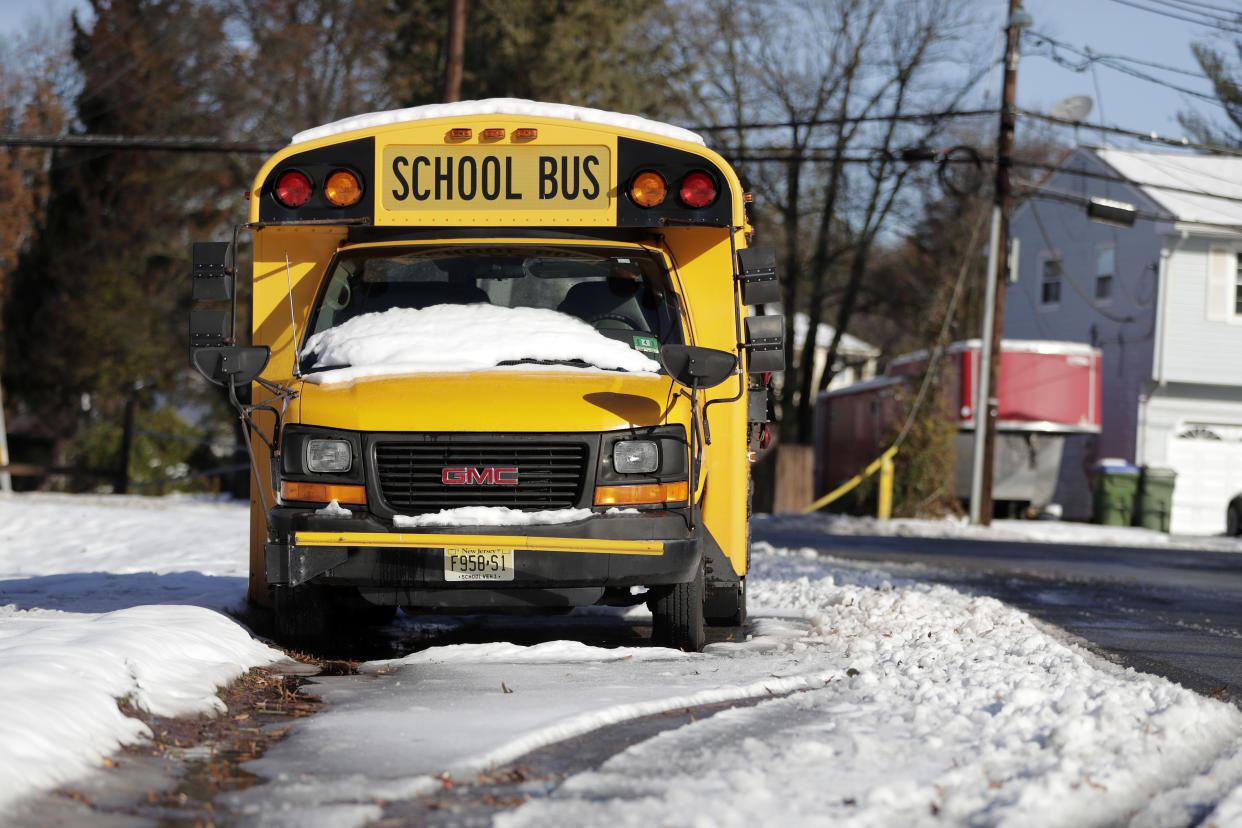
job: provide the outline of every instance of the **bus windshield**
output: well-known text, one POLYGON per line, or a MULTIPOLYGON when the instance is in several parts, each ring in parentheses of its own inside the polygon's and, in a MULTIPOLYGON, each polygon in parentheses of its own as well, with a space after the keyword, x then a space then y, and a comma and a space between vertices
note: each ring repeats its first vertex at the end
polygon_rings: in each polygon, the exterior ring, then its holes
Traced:
MULTIPOLYGON (((341 251, 328 269, 329 274, 313 309, 308 333, 313 337, 363 315, 382 313, 395 308, 425 309, 443 305, 488 305, 500 308, 531 308, 555 311, 592 326, 598 334, 623 343, 657 361, 659 346, 683 343, 677 298, 661 256, 642 248, 561 244, 471 244, 353 247, 341 251)), ((513 325, 520 325, 529 315, 512 314, 513 325)))

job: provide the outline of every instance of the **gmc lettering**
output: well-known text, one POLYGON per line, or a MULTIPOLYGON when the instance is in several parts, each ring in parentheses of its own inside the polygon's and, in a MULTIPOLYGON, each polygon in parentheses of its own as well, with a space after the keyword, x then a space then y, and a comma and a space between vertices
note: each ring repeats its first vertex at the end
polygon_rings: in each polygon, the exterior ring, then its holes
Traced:
POLYGON ((518 467, 491 467, 478 469, 471 467, 447 467, 442 470, 442 483, 446 485, 518 485, 518 467))

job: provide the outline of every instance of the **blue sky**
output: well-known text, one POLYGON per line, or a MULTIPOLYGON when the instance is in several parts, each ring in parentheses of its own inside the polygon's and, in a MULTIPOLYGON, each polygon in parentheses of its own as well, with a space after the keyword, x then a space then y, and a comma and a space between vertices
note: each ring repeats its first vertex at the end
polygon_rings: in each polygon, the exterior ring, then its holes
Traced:
MULTIPOLYGON (((1222 111, 1218 106, 1100 65, 1080 72, 1061 66, 1047 56, 1048 46, 1035 46, 1029 37, 1024 40, 1023 57, 1018 70, 1018 104, 1024 109, 1047 112, 1056 102, 1075 95, 1090 96, 1095 105, 1087 120, 1180 139, 1182 131, 1175 118, 1178 112, 1193 108, 1218 117, 1222 111)), ((1192 41, 1215 42, 1218 49, 1226 45, 1212 29, 1180 21, 1110 0, 1027 0, 1023 5, 1035 21, 1029 32, 1042 34, 1087 52, 1116 55, 1197 72, 1198 67, 1191 52, 1192 41)), ((1157 76, 1160 80, 1210 94, 1207 81, 1130 63, 1131 68, 1157 76)), ((1079 137, 1083 143, 1101 143, 1103 139, 1084 130, 1079 137)), ((1069 61, 1082 62, 1082 57, 1060 48, 1058 53, 1069 61)), ((1005 10, 1004 0, 989 0, 998 6, 997 26, 1005 10)), ((1213 5, 1224 7, 1238 5, 1235 0, 1214 0, 1213 5)), ((1145 6, 1157 6, 1147 0, 1134 0, 1145 6)))
MULTIPOLYGON (((1175 118, 1178 112, 1194 107, 1209 113, 1220 113, 1219 108, 1184 94, 1100 66, 1080 72, 1060 66, 1046 56, 1047 47, 1035 47, 1028 39, 1019 69, 1018 94, 1021 108, 1045 112, 1058 101, 1076 95, 1088 95, 1096 104, 1088 119, 1092 123, 1102 122, 1144 132, 1154 131, 1172 137, 1181 137, 1182 131, 1175 118)), ((1111 0, 1026 0, 1025 8, 1035 21, 1030 30, 1061 41, 1082 51, 1118 55, 1191 71, 1198 69, 1190 50, 1192 41, 1212 39, 1214 30, 1172 19, 1111 0)), ((70 8, 88 8, 84 0, 0 0, 0 37, 10 35, 35 21, 66 15, 70 8)), ((1206 81, 1135 65, 1136 69, 1157 75, 1160 79, 1208 93, 1206 81)), ((998 33, 1008 0, 979 0, 982 10, 994 9, 994 31, 998 33)), ((1000 86, 1000 70, 997 66, 989 83, 995 101, 1000 86)), ((1103 143, 1101 136, 1082 131, 1078 139, 1086 143, 1103 143)), ((1211 5, 1222 7, 1237 5, 1237 0, 1212 0, 1211 5)), ((1127 0, 1141 5, 1156 6, 1161 0, 1127 0)), ((1059 50, 1066 59, 1081 60, 1070 52, 1059 50)), ((1109 138, 1109 143, 1124 143, 1123 139, 1109 138)))

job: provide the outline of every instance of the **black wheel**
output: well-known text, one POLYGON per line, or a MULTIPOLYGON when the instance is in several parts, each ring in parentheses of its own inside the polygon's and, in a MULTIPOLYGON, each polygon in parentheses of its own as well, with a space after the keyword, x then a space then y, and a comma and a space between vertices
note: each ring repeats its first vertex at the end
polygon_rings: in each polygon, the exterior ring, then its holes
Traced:
POLYGON ((274 588, 276 637, 279 642, 294 649, 313 648, 323 643, 333 628, 332 615, 333 606, 324 588, 309 584, 296 586, 278 585, 274 588))
POLYGON ((1226 534, 1231 537, 1242 535, 1242 510, 1237 502, 1230 504, 1227 510, 1226 523, 1226 534))
POLYGON ((708 626, 729 627, 740 627, 745 624, 747 617, 746 590, 746 580, 743 576, 737 584, 712 590, 715 594, 711 595, 708 604, 711 608, 712 615, 705 616, 705 621, 708 626))
POLYGON ((694 579, 688 583, 674 585, 666 594, 654 600, 651 608, 653 615, 653 627, 652 640, 654 645, 692 652, 701 652, 705 643, 703 603, 704 599, 704 572, 701 564, 694 579))

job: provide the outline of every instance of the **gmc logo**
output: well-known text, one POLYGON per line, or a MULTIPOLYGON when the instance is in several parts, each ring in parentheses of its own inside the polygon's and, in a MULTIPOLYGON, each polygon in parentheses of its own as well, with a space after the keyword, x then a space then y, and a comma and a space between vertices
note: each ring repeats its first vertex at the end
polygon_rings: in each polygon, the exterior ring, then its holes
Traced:
POLYGON ((462 467, 447 467, 442 469, 442 483, 446 485, 518 485, 518 467, 488 467, 484 468, 462 467))

